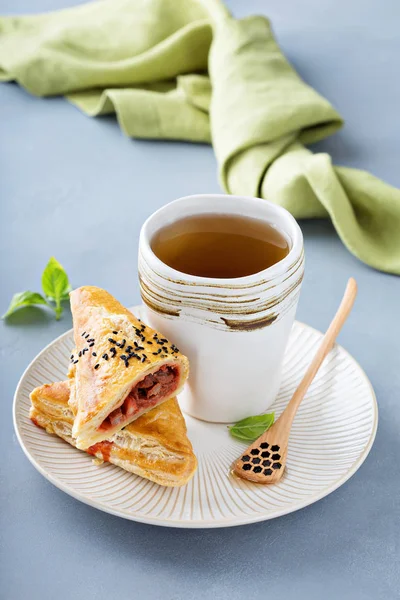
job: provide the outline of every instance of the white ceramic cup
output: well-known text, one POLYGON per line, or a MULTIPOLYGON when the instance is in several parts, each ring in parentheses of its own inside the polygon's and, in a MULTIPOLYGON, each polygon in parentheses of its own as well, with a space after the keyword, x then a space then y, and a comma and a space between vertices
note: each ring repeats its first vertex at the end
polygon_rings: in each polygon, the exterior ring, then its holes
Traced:
POLYGON ((181 406, 189 415, 208 421, 229 423, 264 412, 273 402, 279 390, 283 357, 294 319, 304 270, 303 238, 298 224, 288 211, 268 201, 249 197, 218 195, 195 195, 176 200, 160 209, 147 219, 141 230, 139 246, 139 273, 141 293, 145 308, 145 320, 176 344, 190 360, 189 381, 179 399, 181 406), (151 240, 158 230, 180 219, 194 215, 211 213, 240 215, 266 221, 279 229, 288 240, 290 251, 284 259, 265 270, 250 276, 228 279, 205 278, 181 273, 163 263, 151 250, 151 240))

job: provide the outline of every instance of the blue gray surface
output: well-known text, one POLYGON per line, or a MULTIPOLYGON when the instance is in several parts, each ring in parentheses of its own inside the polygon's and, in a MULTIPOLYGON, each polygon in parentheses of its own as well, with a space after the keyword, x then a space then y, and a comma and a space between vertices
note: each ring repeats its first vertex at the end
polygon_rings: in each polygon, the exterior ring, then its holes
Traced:
MULTIPOLYGON (((399 554, 400 534, 400 359, 400 279, 368 269, 346 251, 328 222, 302 222, 307 254, 306 274, 298 315, 299 319, 323 330, 335 309, 348 277, 353 274, 359 283, 359 299, 340 340, 367 372, 376 390, 381 417, 375 445, 360 471, 343 487, 311 507, 273 521, 226 530, 190 531, 159 528, 121 520, 81 504, 52 486, 36 472, 20 450, 12 428, 11 410, 13 393, 21 373, 43 346, 72 326, 69 312, 60 322, 40 311, 21 312, 0 328, 1 377, 0 600, 90 600, 143 598, 149 600, 276 598, 287 600, 359 600, 394 599, 400 596, 399 554)), ((39 288, 41 269, 53 253, 66 267, 74 285, 94 284, 107 288, 128 306, 139 302, 136 265, 137 240, 141 223, 153 211, 172 199, 191 193, 219 191, 214 157, 210 146, 134 141, 122 137, 114 118, 88 119, 62 99, 36 99, 13 84, 0 84, 0 247, 1 265, 0 308, 3 313, 13 292, 39 288)), ((271 16, 280 43, 303 77, 331 100, 348 122, 344 130, 317 147, 332 154, 336 163, 365 168, 400 188, 400 118, 399 38, 400 6, 398 0, 314 0, 274 2, 263 0, 231 0, 229 4, 237 15, 261 12, 271 16)), ((0 0, 0 13, 39 12, 73 4, 67 0, 0 0)))

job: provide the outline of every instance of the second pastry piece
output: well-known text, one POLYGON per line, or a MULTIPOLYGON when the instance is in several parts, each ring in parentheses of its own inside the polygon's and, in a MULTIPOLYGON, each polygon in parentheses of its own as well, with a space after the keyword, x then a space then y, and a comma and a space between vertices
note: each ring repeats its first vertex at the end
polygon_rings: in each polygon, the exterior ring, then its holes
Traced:
POLYGON ((97 442, 104 440, 155 406, 179 393, 188 375, 188 361, 175 346, 160 334, 138 320, 109 293, 97 287, 86 286, 74 290, 70 295, 76 348, 71 357, 71 394, 70 403, 76 416, 72 432, 78 448, 85 449, 97 442))

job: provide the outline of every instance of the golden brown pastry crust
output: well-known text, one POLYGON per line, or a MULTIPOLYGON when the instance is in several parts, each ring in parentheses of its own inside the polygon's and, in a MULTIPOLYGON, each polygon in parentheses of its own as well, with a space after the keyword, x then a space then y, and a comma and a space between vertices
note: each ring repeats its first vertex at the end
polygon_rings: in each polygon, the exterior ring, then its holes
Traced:
MULTIPOLYGON (((193 475, 197 466, 197 461, 187 435, 185 422, 176 399, 172 398, 162 403, 127 426, 122 430, 113 435, 110 441, 100 442, 87 449, 88 453, 164 486, 183 486, 193 475)), ((30 395, 32 404, 30 417, 35 424, 46 429, 50 433, 54 433, 76 447, 76 442, 72 436, 73 412, 68 403, 70 392, 68 381, 39 386, 30 395)))
MULTIPOLYGON (((75 350, 71 362, 74 368, 70 371, 71 383, 71 394, 70 403, 76 415, 72 432, 78 448, 85 449, 97 442, 108 438, 122 427, 118 425, 107 431, 98 428, 113 410, 120 406, 133 387, 149 374, 155 373, 164 365, 178 369, 179 381, 173 395, 177 395, 183 386, 188 375, 189 365, 187 358, 180 353, 177 348, 159 333, 145 325, 106 291, 91 285, 75 289, 70 295, 74 327, 75 350), (135 352, 139 358, 133 357, 127 361, 121 357, 128 357, 126 349, 131 346, 130 353, 135 352), (143 350, 135 351, 138 346, 143 350)), ((140 413, 134 415, 131 420, 139 417, 140 413)))

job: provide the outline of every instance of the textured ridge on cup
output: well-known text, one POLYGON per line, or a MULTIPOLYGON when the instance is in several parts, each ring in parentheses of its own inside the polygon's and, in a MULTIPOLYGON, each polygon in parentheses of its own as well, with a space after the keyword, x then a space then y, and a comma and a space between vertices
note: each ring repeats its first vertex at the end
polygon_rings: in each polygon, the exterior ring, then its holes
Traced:
POLYGON ((142 228, 139 247, 139 276, 142 299, 147 306, 154 311, 170 318, 178 318, 204 324, 223 330, 251 330, 265 327, 282 318, 297 303, 304 271, 304 256, 301 230, 292 216, 282 208, 264 200, 231 196, 213 195, 184 197, 163 207, 148 219, 142 228), (288 239, 291 249, 285 258, 265 270, 250 276, 232 279, 218 279, 198 277, 179 272, 161 262, 151 249, 150 243, 155 232, 174 220, 201 213, 223 213, 240 214, 249 217, 263 219, 277 226, 288 239))

